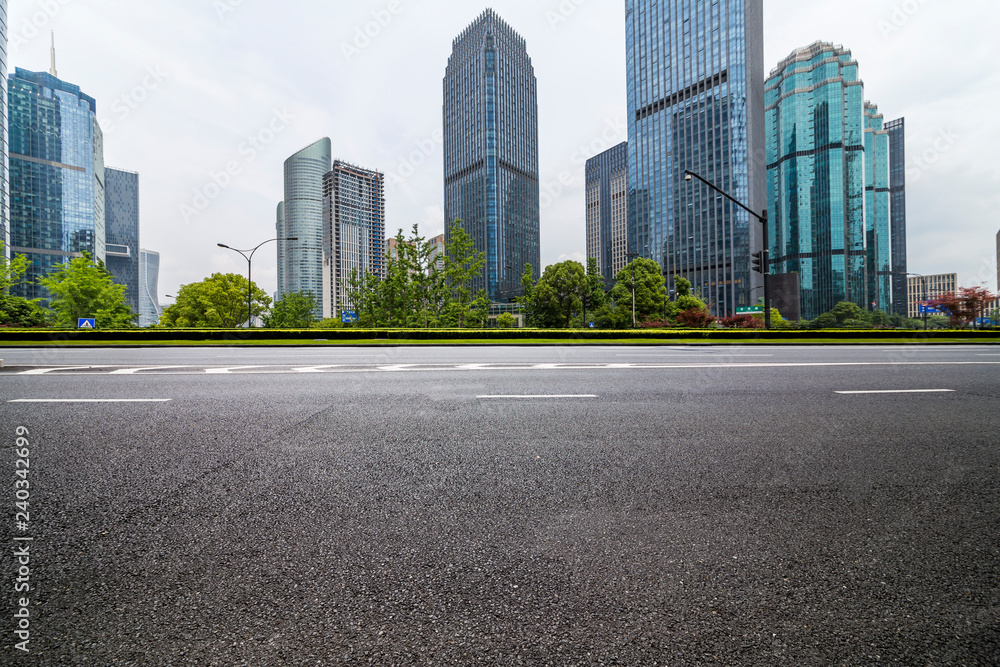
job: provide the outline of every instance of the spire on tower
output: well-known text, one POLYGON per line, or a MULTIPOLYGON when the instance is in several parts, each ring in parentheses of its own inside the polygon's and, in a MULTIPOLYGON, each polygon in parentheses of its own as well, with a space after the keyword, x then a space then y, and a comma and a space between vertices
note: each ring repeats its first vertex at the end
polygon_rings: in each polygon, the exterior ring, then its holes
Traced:
POLYGON ((50 74, 54 77, 58 77, 56 67, 56 60, 54 38, 54 30, 52 30, 51 37, 51 63, 50 74))

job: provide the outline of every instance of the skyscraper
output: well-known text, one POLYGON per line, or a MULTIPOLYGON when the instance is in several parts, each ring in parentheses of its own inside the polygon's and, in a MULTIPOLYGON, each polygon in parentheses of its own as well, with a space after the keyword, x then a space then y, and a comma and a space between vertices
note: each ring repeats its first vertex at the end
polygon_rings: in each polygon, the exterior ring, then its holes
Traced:
POLYGON ((885 127, 889 137, 889 176, 890 198, 890 221, 892 269, 892 305, 893 313, 906 317, 908 313, 908 290, 907 275, 908 269, 907 250, 906 199, 906 163, 905 140, 905 119, 901 118, 886 123, 885 127))
POLYGON ((586 207, 587 257, 597 259, 598 268, 607 285, 612 285, 617 275, 628 263, 627 205, 628 197, 628 143, 624 142, 587 161, 586 166, 586 207))
POLYGON ((756 303, 760 281, 750 270, 750 252, 760 247, 761 226, 744 211, 698 182, 685 182, 684 170, 694 171, 755 211, 763 211, 766 204, 763 116, 763 0, 626 0, 626 41, 629 124, 628 158, 629 172, 629 252, 659 261, 671 286, 675 274, 687 278, 718 314, 734 313, 736 308, 756 303))
POLYGON ((819 42, 793 52, 772 71, 765 86, 771 267, 775 273, 799 273, 802 316, 809 320, 831 310, 838 302, 849 301, 868 308, 865 249, 865 114, 864 89, 858 73, 858 64, 844 47, 819 42))
POLYGON ((450 224, 458 219, 475 242, 476 250, 485 253, 486 263, 481 276, 472 282, 474 291, 485 288, 493 301, 506 301, 521 294, 521 277, 526 263, 531 263, 537 279, 540 268, 540 228, 537 87, 533 66, 524 40, 492 10, 488 9, 455 40, 444 78, 443 123, 446 237, 450 239, 450 224))
POLYGON ((9 80, 10 236, 11 252, 25 254, 31 263, 26 278, 31 282, 13 289, 16 295, 28 298, 47 298, 46 290, 36 284, 37 279, 49 273, 54 266, 86 252, 99 261, 105 261, 105 170, 103 158, 103 135, 97 120, 95 100, 81 92, 79 87, 60 80, 50 73, 26 71, 18 68, 9 80))
POLYGON ((339 160, 334 162, 332 169, 323 179, 323 215, 324 221, 323 244, 323 276, 322 305, 324 318, 334 317, 343 310, 356 310, 357 304, 352 303, 348 288, 352 272, 356 270, 359 277, 369 273, 380 278, 385 278, 385 256, 386 252, 385 231, 384 174, 352 165, 339 160))
POLYGON ((158 323, 161 315, 161 311, 158 300, 158 278, 160 258, 159 253, 143 249, 139 250, 139 290, 140 294, 139 305, 139 327, 146 327, 152 326, 158 323))
POLYGON ((105 171, 106 179, 105 195, 106 199, 106 267, 117 283, 126 285, 126 301, 138 316, 140 309, 140 237, 139 214, 139 174, 107 167, 105 171))
MULTIPOLYGON (((280 263, 278 291, 279 295, 296 292, 310 292, 318 301, 323 295, 323 177, 331 169, 332 147, 330 138, 324 138, 289 157, 284 164, 284 203, 279 212, 283 234, 279 234, 279 238, 298 238, 296 242, 277 241, 277 254, 280 263)), ((318 307, 317 316, 322 313, 318 307)))
POLYGON ((868 284, 868 298, 871 308, 890 312, 892 308, 892 269, 889 170, 889 136, 884 127, 884 118, 875 104, 865 102, 865 154, 866 240, 868 284))
POLYGON ((8 126, 7 58, 8 32, 7 0, 0 0, 0 242, 4 243, 3 255, 9 258, 9 193, 8 126))

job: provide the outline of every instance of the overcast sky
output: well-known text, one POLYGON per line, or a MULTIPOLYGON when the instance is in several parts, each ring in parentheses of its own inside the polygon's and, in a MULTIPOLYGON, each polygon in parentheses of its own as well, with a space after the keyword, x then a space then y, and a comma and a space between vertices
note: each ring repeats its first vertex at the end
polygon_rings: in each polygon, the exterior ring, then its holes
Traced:
MULTIPOLYGON (((289 155, 324 136, 331 137, 336 157, 387 173, 387 230, 408 229, 416 221, 427 236, 443 232, 441 128, 442 79, 453 38, 488 6, 461 0, 10 0, 10 68, 49 69, 49 30, 55 29, 59 77, 96 98, 105 133, 105 163, 141 173, 141 246, 161 253, 160 297, 217 271, 244 273, 246 261, 216 244, 247 248, 274 236, 275 206, 283 197, 283 162, 289 155)), ((907 117, 909 271, 924 274, 958 272, 962 284, 996 286, 996 236, 1000 226, 1000 175, 995 154, 1000 146, 1000 47, 994 31, 1000 23, 1000 2, 986 0, 765 0, 765 69, 769 71, 794 49, 821 39, 846 46, 858 60, 867 98, 878 104, 887 119, 907 117)), ((541 213, 542 260, 545 265, 566 259, 585 259, 584 159, 627 138, 623 0, 496 0, 490 5, 525 38, 538 77, 541 182, 553 201, 541 213)), ((269 294, 277 288, 274 245, 262 249, 254 259, 254 278, 269 294)))

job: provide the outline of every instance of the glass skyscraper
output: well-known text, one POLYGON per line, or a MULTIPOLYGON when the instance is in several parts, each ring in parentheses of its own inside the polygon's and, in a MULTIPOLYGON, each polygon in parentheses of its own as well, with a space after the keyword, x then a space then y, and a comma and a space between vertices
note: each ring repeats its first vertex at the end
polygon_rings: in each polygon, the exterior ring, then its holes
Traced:
POLYGON ((7 61, 8 31, 7 0, 0 0, 0 242, 4 244, 3 254, 8 257, 10 241, 9 234, 9 194, 8 125, 7 61))
POLYGON ((15 294, 28 298, 47 298, 47 292, 34 281, 50 272, 54 266, 86 252, 96 260, 105 261, 105 170, 103 156, 103 135, 96 116, 96 104, 93 98, 82 93, 79 87, 65 82, 48 73, 32 72, 17 68, 8 82, 10 190, 10 251, 27 255, 30 263, 27 279, 32 282, 13 289, 15 294))
POLYGON ((338 160, 323 180, 323 214, 324 220, 322 305, 324 318, 336 317, 341 310, 355 310, 357 305, 351 302, 348 287, 352 271, 356 270, 359 277, 371 274, 381 279, 386 277, 385 262, 386 251, 385 226, 384 174, 352 165, 338 160))
POLYGON ((901 118, 885 123, 889 138, 889 168, 891 247, 892 261, 892 292, 893 312, 904 317, 908 315, 907 248, 906 193, 905 120, 901 118))
POLYGON ((902 266, 901 303, 906 303, 905 209, 901 208, 903 233, 893 242, 890 221, 890 136, 876 107, 867 102, 857 63, 848 49, 820 41, 792 53, 773 70, 765 86, 766 101, 768 182, 772 271, 800 274, 802 317, 812 320, 845 300, 867 309, 893 310, 893 269, 902 266), (901 244, 902 252, 893 260, 894 246, 901 244))
POLYGON ((126 301, 138 316, 140 309, 140 262, 139 193, 139 175, 133 172, 110 168, 105 168, 106 180, 105 194, 106 202, 106 268, 114 277, 116 282, 127 286, 126 301))
POLYGON ((140 273, 139 284, 140 297, 139 302, 139 326, 144 327, 154 326, 159 322, 161 311, 158 300, 158 279, 160 259, 159 253, 143 249, 139 250, 139 269, 140 273))
POLYGON ((760 278, 750 270, 750 254, 761 246, 761 226, 744 211, 696 181, 685 182, 684 170, 694 171, 755 211, 763 211, 766 204, 763 116, 763 0, 626 0, 626 31, 628 106, 629 252, 659 262, 671 287, 675 274, 687 278, 717 314, 727 314, 757 301, 760 278))
POLYGON ((596 259, 600 273, 608 286, 613 285, 617 274, 627 265, 628 241, 627 227, 628 221, 628 143, 624 142, 586 161, 586 197, 587 257, 596 259))
MULTIPOLYGON (((324 138, 292 155, 284 164, 284 203, 279 212, 281 232, 279 238, 298 238, 295 242, 278 241, 277 254, 279 262, 279 296, 289 293, 310 292, 319 302, 323 291, 323 177, 331 170, 332 146, 330 138, 324 138)), ((322 315, 319 306, 316 315, 322 315)))
POLYGON ((443 84, 444 168, 444 202, 446 233, 450 238, 450 224, 458 219, 487 260, 481 276, 472 282, 474 291, 485 288, 493 301, 506 301, 521 294, 521 277, 525 264, 531 263, 537 279, 540 271, 540 222, 537 87, 533 66, 524 40, 492 10, 487 10, 454 41, 443 84))
POLYGON ((800 274, 802 317, 812 319, 831 310, 838 302, 847 301, 867 307, 865 216, 865 133, 864 90, 854 58, 842 47, 819 42, 791 54, 774 69, 766 84, 767 148, 771 269, 775 272, 800 274))
POLYGON ((889 163, 889 137, 884 125, 884 119, 876 105, 865 102, 865 200, 868 287, 868 297, 870 308, 892 312, 892 278, 889 163))

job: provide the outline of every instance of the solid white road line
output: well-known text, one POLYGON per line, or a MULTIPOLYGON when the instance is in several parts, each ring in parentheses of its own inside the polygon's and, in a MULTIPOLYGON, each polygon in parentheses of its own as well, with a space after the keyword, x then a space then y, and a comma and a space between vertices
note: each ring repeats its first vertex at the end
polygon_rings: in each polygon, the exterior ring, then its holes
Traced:
POLYGON ((955 393, 955 390, 945 389, 927 389, 925 390, 882 390, 860 391, 838 391, 835 393, 843 395, 862 395, 885 394, 910 394, 933 393, 955 393))
POLYGON ((10 403, 33 403, 37 404, 44 403, 161 403, 170 402, 174 399, 20 399, 7 401, 10 403))
POLYGON ((598 398, 598 395, 586 395, 481 395, 477 396, 477 399, 562 399, 585 398, 598 398))

